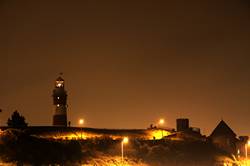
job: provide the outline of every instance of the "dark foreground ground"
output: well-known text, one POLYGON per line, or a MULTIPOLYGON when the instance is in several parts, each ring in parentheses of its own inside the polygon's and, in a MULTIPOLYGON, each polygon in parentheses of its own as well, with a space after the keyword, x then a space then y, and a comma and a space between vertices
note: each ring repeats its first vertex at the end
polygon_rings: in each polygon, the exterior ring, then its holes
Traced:
MULTIPOLYGON (((103 137, 94 139, 80 140, 50 140, 31 136, 28 134, 19 130, 9 129, 0 135, 0 157, 3 163, 14 163, 17 165, 27 164, 25 165, 58 165, 56 164, 65 165, 98 165, 102 166, 121 165, 121 140, 113 140, 108 137, 103 137)), ((128 144, 124 145, 125 165, 175 166, 213 166, 217 162, 218 158, 232 160, 230 155, 215 147, 208 142, 202 141, 189 141, 153 140, 132 139, 128 144)))

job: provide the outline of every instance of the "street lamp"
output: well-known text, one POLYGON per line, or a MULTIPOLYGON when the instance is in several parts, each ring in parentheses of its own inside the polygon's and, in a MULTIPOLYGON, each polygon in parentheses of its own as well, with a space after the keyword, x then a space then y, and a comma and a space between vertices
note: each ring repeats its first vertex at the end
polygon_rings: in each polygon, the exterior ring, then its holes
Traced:
POLYGON ((166 122, 165 121, 163 118, 159 120, 159 124, 162 125, 166 122))
POLYGON ((2 111, 2 109, 0 109, 0 114, 2 111))
POLYGON ((84 119, 79 119, 79 123, 78 121, 79 125, 83 125, 84 123, 84 119))
POLYGON ((245 145, 245 153, 246 165, 248 165, 248 160, 247 162, 248 158, 248 147, 250 147, 250 141, 249 139, 245 145))
MULTIPOLYGON (((158 126, 163 126, 165 122, 166 121, 162 118, 161 118, 158 123, 160 125, 158 126)), ((162 137, 163 139, 163 128, 161 129, 162 137)))
POLYGON ((124 144, 127 144, 129 141, 128 137, 124 137, 122 140, 121 145, 121 160, 123 166, 124 151, 124 144))
MULTIPOLYGON (((78 123, 81 127, 84 123, 84 119, 79 119, 78 123)), ((82 129, 81 131, 81 140, 82 138, 82 129)))

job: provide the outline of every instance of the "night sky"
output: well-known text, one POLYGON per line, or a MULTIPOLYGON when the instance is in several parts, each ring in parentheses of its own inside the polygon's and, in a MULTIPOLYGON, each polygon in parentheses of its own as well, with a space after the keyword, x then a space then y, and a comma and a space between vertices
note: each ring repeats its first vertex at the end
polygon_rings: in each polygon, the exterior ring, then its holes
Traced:
POLYGON ((111 1, 97 0, 68 1, 0 0, 0 73, 1 77, 0 90, 0 107, 3 111, 0 115, 0 124, 5 125, 7 119, 15 109, 22 113, 30 125, 51 125, 54 108, 51 97, 55 79, 63 72, 63 76, 66 81, 66 87, 69 97, 68 103, 69 107, 68 117, 72 125, 77 125, 77 120, 81 117, 85 119, 85 125, 89 127, 108 128, 145 128, 162 117, 166 119, 166 126, 175 127, 175 119, 179 117, 190 118, 192 126, 201 128, 203 133, 210 134, 212 130, 222 118, 239 134, 250 135, 250 11, 250 3, 246 0, 183 0, 179 1, 167 0, 158 1, 140 0, 111 1))

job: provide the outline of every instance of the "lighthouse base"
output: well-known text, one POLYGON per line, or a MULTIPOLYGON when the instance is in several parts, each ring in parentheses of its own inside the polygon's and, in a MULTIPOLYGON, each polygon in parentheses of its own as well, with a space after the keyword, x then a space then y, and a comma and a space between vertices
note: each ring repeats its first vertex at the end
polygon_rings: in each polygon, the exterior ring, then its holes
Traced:
POLYGON ((53 118, 53 126, 62 126, 67 127, 67 116, 65 115, 54 115, 53 118))

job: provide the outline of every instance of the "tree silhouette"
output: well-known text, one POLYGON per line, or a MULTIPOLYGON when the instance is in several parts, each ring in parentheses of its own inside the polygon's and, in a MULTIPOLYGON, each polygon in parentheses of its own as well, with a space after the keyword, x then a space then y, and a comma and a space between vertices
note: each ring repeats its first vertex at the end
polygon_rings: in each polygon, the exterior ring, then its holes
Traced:
POLYGON ((25 118, 24 117, 20 115, 18 111, 14 111, 12 115, 11 114, 11 118, 8 119, 7 124, 9 127, 18 128, 23 127, 27 127, 28 124, 25 122, 25 118))

